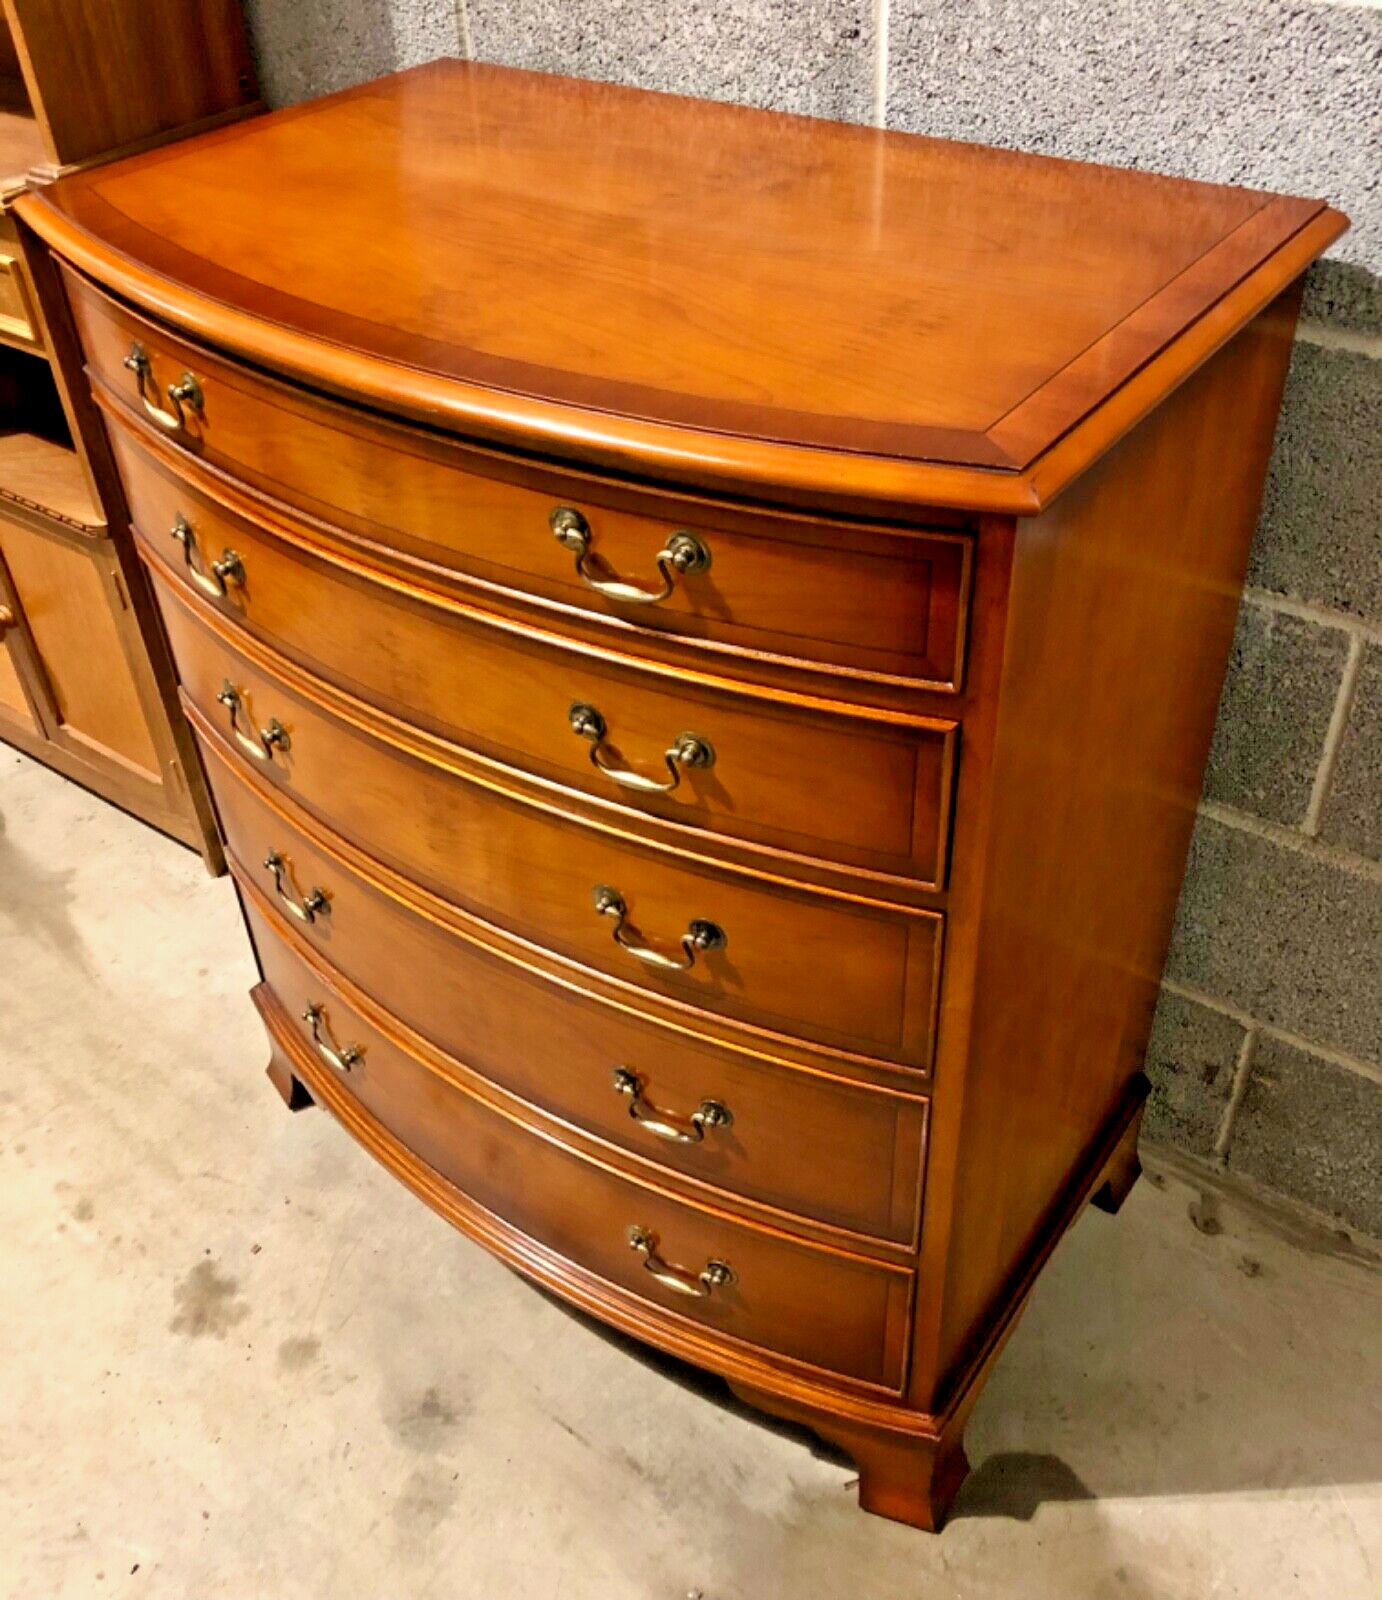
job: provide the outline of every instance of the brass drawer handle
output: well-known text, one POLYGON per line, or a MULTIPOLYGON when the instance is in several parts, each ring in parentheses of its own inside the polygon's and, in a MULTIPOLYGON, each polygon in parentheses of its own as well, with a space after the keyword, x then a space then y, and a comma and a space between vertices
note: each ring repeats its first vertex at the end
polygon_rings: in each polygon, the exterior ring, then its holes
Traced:
POLYGON ((330 911, 329 901, 322 888, 313 886, 305 896, 296 893, 290 865, 280 853, 271 849, 262 864, 273 876, 277 896, 292 916, 307 924, 313 924, 317 917, 330 911))
POLYGON ((217 697, 217 701, 228 708, 230 728, 239 745, 254 759, 261 762, 272 761, 276 749, 287 751, 291 743, 287 730, 274 717, 265 728, 253 734, 245 732, 240 725, 240 715, 245 706, 243 694, 227 679, 217 697))
POLYGON ((641 1081, 635 1073, 622 1066, 614 1068, 612 1076, 616 1092, 629 1098, 629 1116, 652 1134, 666 1141, 684 1144, 695 1144, 703 1141, 706 1128, 729 1126, 733 1120, 731 1111, 719 1101, 703 1099, 698 1109, 687 1118, 671 1120, 672 1114, 658 1111, 643 1098, 641 1081))
POLYGON ((737 1276, 726 1262, 715 1259, 709 1260, 699 1274, 666 1262, 657 1253, 657 1236, 653 1231, 639 1225, 632 1225, 626 1230, 629 1246, 644 1257, 644 1268, 658 1283, 682 1295, 697 1298, 708 1298, 715 1289, 733 1284, 737 1276))
POLYGON ((616 889, 598 885, 592 893, 597 914, 612 918, 614 922, 613 937, 616 944, 643 963, 660 970, 683 971, 693 967, 699 953, 724 948, 728 937, 716 923, 703 919, 692 919, 680 941, 684 959, 669 956, 642 942, 634 930, 627 926, 627 908, 624 899, 616 889))
POLYGON ((243 587, 245 575, 241 557, 232 548, 225 549, 222 556, 208 565, 200 556, 194 531, 185 517, 179 513, 170 532, 172 537, 182 545, 186 570, 193 583, 205 593, 214 598, 224 598, 227 593, 227 581, 243 587))
POLYGON ((328 1037, 324 1007, 310 1002, 302 1013, 303 1020, 310 1024, 313 1041, 320 1056, 332 1067, 346 1074, 362 1062, 365 1050, 353 1045, 341 1049, 328 1037))
POLYGON ((589 758, 596 770, 624 788, 643 793, 670 793, 678 789, 684 769, 707 769, 715 763, 715 752, 709 741, 693 732, 680 733, 663 755, 670 776, 666 781, 650 778, 630 769, 614 765, 601 753, 608 730, 606 720, 597 708, 585 702, 575 702, 569 708, 568 719, 574 733, 590 742, 589 758))
POLYGON ((618 580, 598 577, 588 563, 593 536, 586 518, 573 507, 563 505, 554 508, 549 517, 549 523, 558 542, 575 554, 575 569, 585 583, 607 598, 628 603, 656 604, 666 600, 672 593, 678 576, 704 573, 711 564, 711 550, 700 538, 686 530, 676 530, 655 558, 662 581, 661 589, 652 590, 618 580))
POLYGON ((190 372, 184 371, 179 381, 168 386, 167 395, 172 410, 163 408, 158 402, 157 386, 153 381, 151 363, 147 353, 139 342, 135 340, 123 364, 135 374, 136 389, 146 414, 168 432, 184 431, 188 425, 185 408, 199 415, 204 409, 204 396, 199 382, 190 372))

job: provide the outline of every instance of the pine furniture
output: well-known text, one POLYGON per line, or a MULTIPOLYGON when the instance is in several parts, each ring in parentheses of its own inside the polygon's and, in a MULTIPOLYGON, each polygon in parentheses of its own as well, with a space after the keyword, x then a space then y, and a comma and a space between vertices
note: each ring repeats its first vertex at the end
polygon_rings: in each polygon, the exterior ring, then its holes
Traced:
POLYGON ((1323 204, 446 61, 58 183, 19 205, 48 247, 168 634, 264 980, 254 994, 272 1043, 271 1077, 292 1107, 316 1102, 461 1231, 577 1307, 718 1374, 756 1406, 805 1422, 856 1457, 865 1508, 932 1528, 964 1476, 963 1423, 1049 1252, 1089 1199, 1116 1207, 1135 1177, 1143 1058, 1291 343, 1301 272, 1346 226, 1323 204))
POLYGON ((198 848, 218 867, 220 846, 194 750, 177 706, 172 666, 129 542, 108 534, 128 521, 100 431, 87 438, 66 387, 60 338, 46 323, 8 208, 27 184, 47 181, 113 154, 154 144, 183 129, 209 127, 260 109, 239 0, 4 0, 0 21, 0 737, 198 848))

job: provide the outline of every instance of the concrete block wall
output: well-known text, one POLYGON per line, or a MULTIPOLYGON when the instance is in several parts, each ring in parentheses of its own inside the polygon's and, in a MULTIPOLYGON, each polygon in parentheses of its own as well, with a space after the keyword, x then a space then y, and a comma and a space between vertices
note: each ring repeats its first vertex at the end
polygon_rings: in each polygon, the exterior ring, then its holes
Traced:
POLYGON ((1354 228, 1312 274, 1148 1063, 1154 1084, 1146 1136, 1249 1186, 1259 1186, 1360 1233, 1382 1238, 1382 281, 1382 0, 912 0, 245 0, 269 98, 279 105, 443 53, 1328 198, 1350 214, 1354 228))

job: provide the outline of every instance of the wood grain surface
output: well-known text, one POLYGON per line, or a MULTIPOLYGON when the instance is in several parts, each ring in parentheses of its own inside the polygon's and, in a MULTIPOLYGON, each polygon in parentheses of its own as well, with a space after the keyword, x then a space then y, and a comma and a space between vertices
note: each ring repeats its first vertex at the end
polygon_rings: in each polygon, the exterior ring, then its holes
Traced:
POLYGON ((173 154, 114 165, 25 203, 29 221, 74 259, 137 262, 137 275, 117 274, 124 292, 268 365, 347 393, 376 389, 407 409, 530 439, 686 460, 726 475, 754 467, 786 484, 792 451, 811 454, 796 467, 818 485, 832 453, 838 478, 878 495, 931 482, 943 504, 984 480, 1009 510, 1039 504, 1023 472, 1239 284, 1261 275, 1264 302, 1285 283, 1272 261, 1307 229, 1314 254, 1345 225, 1321 204, 471 63, 443 61, 192 141, 173 154), (896 475, 888 463, 931 464, 937 471, 896 475))
POLYGON ((562 636, 496 629, 482 613, 455 605, 442 593, 397 579, 385 585, 376 571, 300 531, 291 541, 225 510, 155 461, 117 428, 112 435, 141 545, 154 569, 276 650, 391 712, 502 763, 584 792, 633 816, 657 816, 677 828, 756 844, 779 872, 803 855, 855 867, 875 892, 889 892, 888 878, 935 889, 943 883, 957 725, 945 719, 872 719, 824 704, 814 707, 711 689, 689 668, 677 682, 643 672, 636 658, 596 662, 565 648, 562 636), (666 759, 680 737, 690 734, 708 753, 704 767, 666 759), (597 714, 605 731, 598 740, 573 728, 570 714, 577 705, 597 714), (218 582, 211 568, 231 552, 238 575, 218 582), (676 785, 667 795, 628 786, 637 783, 676 785))
POLYGON ((870 679, 882 675, 912 686, 950 687, 959 677, 969 542, 962 536, 909 528, 885 531, 730 508, 575 475, 489 455, 290 388, 169 334, 68 274, 69 291, 106 414, 158 451, 175 475, 186 473, 223 498, 267 497, 270 517, 291 508, 356 541, 367 560, 401 552, 430 567, 443 567, 484 586, 490 604, 495 590, 626 623, 713 651, 728 667, 759 676, 767 656, 870 679), (591 568, 599 580, 658 587, 657 554, 679 530, 692 532, 711 553, 708 569, 680 577, 666 599, 653 604, 610 601, 579 576, 573 554, 555 540, 548 518, 561 505, 580 511, 591 529, 591 568), (124 361, 137 341, 150 357, 153 389, 161 391, 191 371, 205 400, 183 429, 149 433, 137 386, 124 361))
POLYGON ((734 1050, 666 1028, 648 1015, 617 1008, 538 972, 514 947, 480 946, 419 902, 404 902, 331 849, 307 818, 264 796, 219 745, 208 745, 209 765, 237 879, 272 935, 307 945, 367 993, 386 1000, 401 1021, 489 1079, 644 1162, 673 1169, 697 1187, 726 1191, 774 1210, 819 1220, 836 1229, 911 1245, 917 1225, 926 1100, 819 1071, 794 1070, 761 1050, 734 1050), (709 1099, 726 1108, 732 1120, 696 1136, 689 1119, 709 1099), (639 1121, 613 1079, 618 1068, 639 1079, 639 1121), (315 890, 326 905, 305 922, 303 908, 315 890), (671 1127, 682 1139, 671 1140, 648 1127, 649 1118, 671 1127), (265 865, 271 853, 280 860, 277 873, 265 865))
MULTIPOLYGON (((571 1150, 548 1120, 520 1109, 446 1059, 409 1050, 388 1016, 307 963, 279 940, 261 937, 256 943, 269 988, 301 1037, 311 1032, 301 1014, 309 1004, 323 1008, 319 1031, 335 1054, 354 1048, 360 1057, 348 1072, 327 1063, 337 1082, 425 1163, 479 1204, 510 1219, 527 1236, 670 1313, 696 1320, 720 1337, 766 1348, 803 1366, 834 1371, 885 1390, 899 1388, 904 1373, 911 1273, 867 1258, 811 1246, 780 1231, 754 1227, 726 1212, 681 1200, 666 1188, 637 1182, 571 1150), (723 1261, 734 1273, 734 1281, 702 1297, 660 1285, 629 1245, 628 1230, 636 1225, 651 1230, 665 1264, 695 1277, 709 1261, 723 1261)), ((252 908, 251 928, 260 931, 252 908)))

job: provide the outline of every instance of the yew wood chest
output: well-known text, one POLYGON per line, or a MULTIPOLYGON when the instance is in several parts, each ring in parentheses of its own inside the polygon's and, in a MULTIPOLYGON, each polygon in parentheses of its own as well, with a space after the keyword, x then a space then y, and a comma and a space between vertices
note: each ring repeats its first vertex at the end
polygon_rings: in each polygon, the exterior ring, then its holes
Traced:
POLYGON ((255 992, 284 1098, 323 1106, 417 1195, 506 1262, 588 1312, 722 1376, 755 1405, 805 1422, 857 1458, 866 1508, 934 1527, 964 1473, 963 1422, 1047 1255, 1090 1198, 1115 1207, 1133 1180, 1145 1049, 1290 348, 1301 272, 1346 226, 1325 205, 500 69, 445 62, 58 182, 19 206, 52 255, 39 283, 74 352, 124 494, 120 508, 156 594, 263 978, 255 992))

